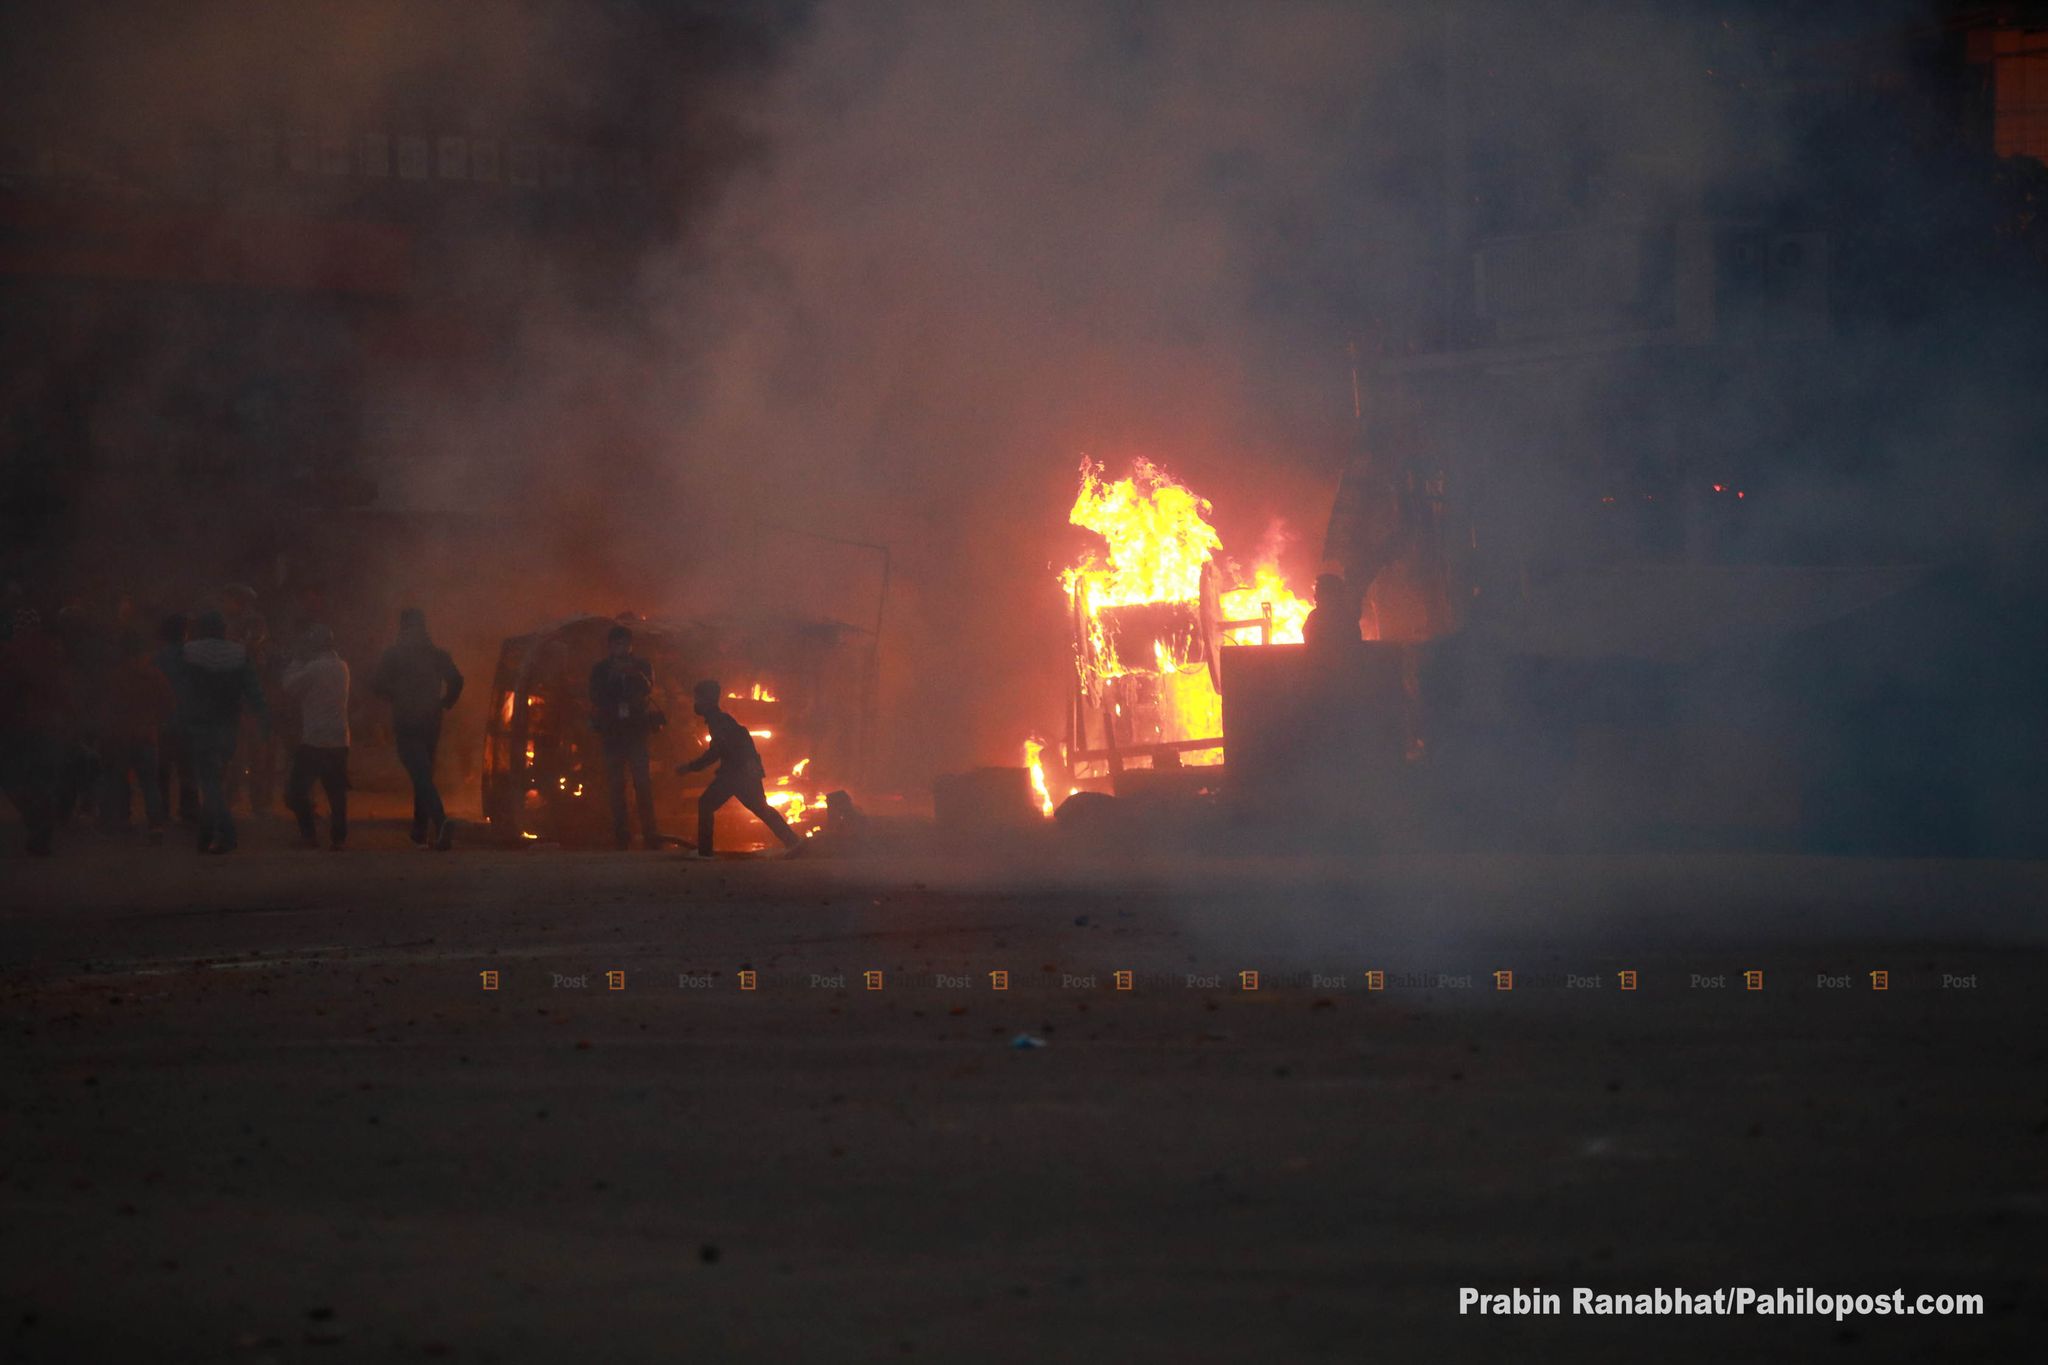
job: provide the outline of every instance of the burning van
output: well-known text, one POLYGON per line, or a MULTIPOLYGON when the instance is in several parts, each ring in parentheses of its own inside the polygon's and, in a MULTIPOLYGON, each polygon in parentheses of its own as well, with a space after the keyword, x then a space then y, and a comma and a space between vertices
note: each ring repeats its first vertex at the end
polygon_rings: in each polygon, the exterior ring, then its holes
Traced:
MULTIPOLYGON (((697 798, 710 779, 709 772, 677 777, 674 768, 703 750, 705 729, 691 709, 691 688, 699 678, 717 678, 724 685, 724 708, 749 729, 762 756, 769 799, 801 834, 818 825, 830 785, 850 785, 864 759, 870 698, 863 650, 847 648, 849 628, 833 622, 793 622, 747 628, 719 622, 671 623, 592 615, 576 617, 503 641, 496 668, 485 745, 483 808, 490 828, 508 841, 553 842, 574 846, 608 846, 614 833, 601 742, 592 726, 588 682, 592 666, 605 655, 607 632, 622 619, 634 630, 634 651, 653 665, 654 691, 649 705, 666 719, 649 741, 657 814, 665 832, 694 837, 697 798)), ((741 848, 764 843, 764 830, 734 803, 719 812, 719 846, 741 848)))

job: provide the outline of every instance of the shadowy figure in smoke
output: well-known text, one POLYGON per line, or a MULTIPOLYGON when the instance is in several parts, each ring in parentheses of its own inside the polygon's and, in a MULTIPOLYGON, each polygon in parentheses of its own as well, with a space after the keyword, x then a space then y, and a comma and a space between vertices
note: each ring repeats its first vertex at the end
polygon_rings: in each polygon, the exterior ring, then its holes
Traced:
POLYGON ((255 718, 258 728, 267 735, 270 722, 263 691, 245 645, 227 638, 228 624, 224 613, 210 609, 196 619, 192 639, 183 646, 182 659, 188 722, 187 740, 201 799, 201 820, 197 844, 200 853, 229 854, 237 845, 237 833, 231 813, 226 774, 233 761, 245 713, 255 718))
POLYGON ((721 684, 715 680, 702 680, 693 687, 693 711, 704 720, 710 737, 706 750, 695 759, 677 768, 678 776, 696 772, 716 762, 719 769, 699 800, 697 857, 712 857, 714 822, 716 811, 733 798, 759 818, 793 855, 801 848, 801 841, 780 813, 767 802, 764 787, 764 767, 747 728, 720 707, 721 684))
POLYGON ((632 653, 633 631, 623 624, 613 626, 607 634, 608 655, 592 668, 588 688, 592 711, 592 727, 601 738, 617 848, 629 849, 631 841, 625 794, 626 779, 631 775, 644 845, 649 851, 661 847, 650 775, 649 736, 665 724, 665 716, 651 704, 654 683, 652 663, 632 653))
POLYGON ((294 752, 287 783, 286 804, 298 821, 302 847, 317 847, 311 791, 316 780, 326 793, 330 819, 330 849, 340 851, 345 847, 348 830, 348 785, 350 668, 335 649, 331 629, 320 623, 306 629, 297 655, 281 676, 281 692, 298 703, 301 735, 294 752))
POLYGON ((1350 586, 1342 574, 1325 573, 1318 576, 1314 585, 1315 606, 1303 623, 1303 639, 1312 654, 1323 655, 1359 643, 1362 637, 1359 622, 1363 606, 1363 596, 1350 586))
POLYGON ((443 713, 457 704, 465 681, 448 653, 432 643, 421 609, 405 608, 399 614, 399 640, 383 654, 373 680, 373 691, 391 704, 398 756, 411 781, 415 800, 410 838, 416 846, 446 849, 451 845, 453 832, 433 777, 443 713))

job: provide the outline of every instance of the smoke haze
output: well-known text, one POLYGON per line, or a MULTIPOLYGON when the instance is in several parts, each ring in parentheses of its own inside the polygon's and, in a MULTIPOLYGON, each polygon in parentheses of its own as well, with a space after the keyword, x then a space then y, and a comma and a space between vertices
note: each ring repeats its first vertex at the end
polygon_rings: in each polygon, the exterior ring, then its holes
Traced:
MULTIPOLYGON (((1069 676, 1057 573, 1083 542, 1064 522, 1079 458, 1151 457, 1213 500, 1226 547, 1247 558, 1277 517, 1296 534, 1285 567, 1305 585, 1352 436, 1348 342, 1378 357, 1424 346, 1440 312, 1448 234, 1612 214, 1768 206, 1827 149, 1830 210, 1889 229, 1884 206, 1953 188, 1917 164, 1849 169, 1890 130, 1803 123, 1770 91, 1774 62, 1818 33, 1756 5, 1471 4, 1454 20, 1417 6, 1334 3, 826 2, 804 7, 492 5, 455 13, 395 4, 104 10, 23 26, 10 43, 12 127, 224 137, 247 125, 527 128, 562 137, 644 139, 671 149, 676 199, 651 188, 613 232, 459 205, 414 247, 414 287, 464 313, 471 332, 451 360, 366 362, 359 441, 387 505, 517 524, 378 571, 396 594, 438 598, 484 642, 572 608, 697 614, 789 610, 869 623, 881 588, 878 554, 816 537, 890 548, 883 676, 889 779, 904 783, 972 762, 1012 762, 1024 732, 1055 728, 1069 676), (1445 208, 1444 88, 1455 79, 1470 93, 1473 206, 1462 230, 1445 208)), ((1978 313, 1969 354, 1943 353, 1961 318, 2001 287, 1995 268, 1907 318, 1893 310, 1896 241, 1865 251, 1887 290, 1814 382, 1840 395, 1830 431, 1723 376, 1703 376, 1690 410, 1662 417, 1672 441, 1722 452, 1773 491, 1752 532, 1758 555, 1853 548, 1871 523, 1903 524, 1896 553, 1934 559, 1983 542, 2013 554, 2039 533, 2017 512, 1986 533, 1972 498, 1912 455, 1940 438, 2001 472, 2042 427, 2039 397, 2017 405, 2011 377, 2040 352, 2034 322, 1978 313), (1819 454, 1771 481, 1766 454, 1790 444, 1819 454)), ((1544 471, 1567 460, 1576 434, 1506 410, 1468 413, 1429 439, 1470 448, 1503 541, 1556 540, 1544 471)), ((1574 373, 1573 421, 1626 421, 1629 365, 1615 360, 1574 373)), ((1872 34, 1917 21, 1917 5, 1857 6, 1872 34)), ((164 366, 145 354, 107 387, 149 391, 164 366)), ((2011 476, 2009 508, 2039 505, 2039 475, 2011 476)))

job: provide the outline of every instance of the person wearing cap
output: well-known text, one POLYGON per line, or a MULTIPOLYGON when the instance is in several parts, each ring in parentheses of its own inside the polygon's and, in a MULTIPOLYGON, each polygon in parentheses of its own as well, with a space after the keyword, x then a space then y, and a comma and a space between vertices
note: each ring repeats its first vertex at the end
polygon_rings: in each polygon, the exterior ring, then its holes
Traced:
POLYGON ((287 781, 286 803, 297 818, 303 847, 317 847, 317 834, 310 793, 316 780, 326 794, 330 819, 329 847, 336 852, 344 849, 348 832, 349 668, 334 648, 331 629, 317 623, 306 630, 298 657, 284 670, 281 682, 283 692, 299 704, 300 738, 293 755, 287 781))
POLYGON ((761 820, 792 855, 801 847, 801 841, 778 810, 767 802, 764 787, 764 767, 748 729, 720 707, 721 685, 717 680, 702 680, 693 687, 693 711, 704 720, 710 737, 706 748, 697 758, 676 768, 679 775, 688 775, 717 762, 718 770, 700 798, 698 808, 698 843, 696 857, 713 857, 714 814, 729 800, 736 800, 761 820))
POLYGON ((632 778, 641 833, 646 849, 661 848, 651 782, 648 739, 666 720, 653 705, 653 672, 651 663, 632 652, 633 632, 625 624, 616 624, 607 633, 607 655, 593 666, 588 683, 592 727, 601 740, 617 847, 623 851, 632 845, 625 790, 628 775, 632 778))
POLYGON ((443 713, 454 706, 461 695, 464 679, 449 655, 429 638, 423 611, 413 606, 400 611, 398 640, 383 654, 373 678, 373 691, 390 703, 398 755, 411 781, 414 799, 411 839, 417 847, 449 848, 454 834, 433 777, 443 713))

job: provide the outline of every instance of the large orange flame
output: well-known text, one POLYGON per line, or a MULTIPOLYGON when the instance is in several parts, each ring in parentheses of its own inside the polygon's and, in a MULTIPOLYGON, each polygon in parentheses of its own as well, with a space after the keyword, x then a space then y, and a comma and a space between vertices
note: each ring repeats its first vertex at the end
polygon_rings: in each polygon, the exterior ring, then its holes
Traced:
POLYGON ((1024 755, 1025 767, 1029 773, 1033 797, 1043 815, 1049 818, 1055 813, 1055 805, 1047 784, 1042 758, 1045 743, 1034 736, 1024 741, 1024 755))
POLYGON ((1081 470, 1081 487, 1069 515, 1070 523, 1098 533, 1107 544, 1107 560, 1092 555, 1062 575, 1068 590, 1085 585, 1092 608, 1197 599, 1202 568, 1222 546, 1219 536, 1206 519, 1211 510, 1210 503, 1145 459, 1134 460, 1132 476, 1105 483, 1102 467, 1084 458, 1081 470))
POLYGON ((1264 620, 1270 608, 1270 623, 1267 636, 1262 642, 1250 628, 1242 627, 1226 632, 1232 644, 1283 643, 1301 643, 1304 639, 1304 627, 1313 603, 1295 596, 1272 563, 1261 563, 1253 570, 1253 584, 1221 593, 1221 616, 1227 621, 1264 620))
MULTIPOLYGON (((1300 643, 1310 603, 1291 592, 1277 565, 1286 534, 1278 524, 1267 538, 1247 584, 1235 563, 1220 558, 1222 540, 1209 520, 1210 502, 1151 462, 1139 458, 1127 478, 1109 481, 1102 466, 1084 458, 1079 491, 1070 512, 1070 523, 1095 532, 1105 543, 1060 576, 1075 603, 1077 622, 1086 642, 1080 662, 1085 682, 1113 711, 1118 705, 1103 689, 1114 680, 1142 674, 1153 680, 1145 697, 1159 741, 1212 739, 1221 736, 1221 703, 1197 648, 1203 571, 1209 566, 1221 589, 1217 605, 1222 644, 1300 643), (1138 649, 1128 634, 1111 628, 1105 613, 1148 605, 1170 609, 1149 623, 1152 636, 1138 649)), ((1218 752, 1195 750, 1184 757, 1191 764, 1215 763, 1218 752)))

